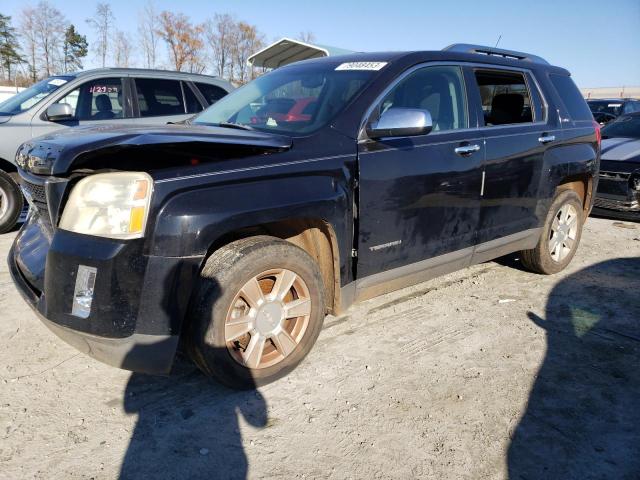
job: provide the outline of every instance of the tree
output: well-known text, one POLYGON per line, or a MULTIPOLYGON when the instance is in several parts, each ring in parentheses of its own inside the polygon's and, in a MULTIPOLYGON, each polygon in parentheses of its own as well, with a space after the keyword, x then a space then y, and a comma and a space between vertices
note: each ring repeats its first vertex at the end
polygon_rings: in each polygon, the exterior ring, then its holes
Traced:
POLYGON ((117 30, 114 36, 114 62, 116 67, 129 67, 131 54, 132 46, 125 32, 117 30))
POLYGON ((234 69, 232 79, 237 81, 238 83, 243 84, 253 79, 257 76, 256 70, 249 66, 247 62, 249 56, 259 50, 263 47, 263 35, 258 32, 257 27, 244 22, 240 22, 236 24, 232 53, 232 62, 234 69))
POLYGON ((86 21, 95 31, 98 38, 96 44, 96 54, 101 60, 103 69, 106 65, 107 56, 109 49, 109 40, 113 26, 115 22, 115 18, 108 3, 97 3, 96 10, 94 17, 86 19, 86 21))
POLYGON ((69 25, 65 33, 63 48, 64 62, 64 72, 66 73, 72 70, 79 70, 83 68, 82 59, 88 55, 88 44, 86 36, 80 35, 76 30, 74 25, 69 25))
POLYGON ((304 32, 300 32, 297 37, 297 39, 305 43, 311 44, 311 43, 315 42, 316 38, 314 33, 310 31, 306 31, 304 32))
POLYGON ((44 72, 46 76, 50 76, 58 71, 62 69, 63 59, 62 47, 64 38, 65 27, 68 23, 62 13, 47 1, 44 0, 39 2, 35 10, 34 22, 36 31, 37 48, 40 54, 44 72))
POLYGON ((11 71, 13 65, 18 65, 26 61, 18 51, 18 41, 15 28, 11 24, 11 17, 0 14, 0 73, 3 78, 6 75, 7 80, 11 80, 11 71))
POLYGON ((20 18, 20 34, 22 38, 24 46, 23 47, 28 53, 28 61, 29 70, 32 82, 36 81, 38 77, 37 54, 37 47, 38 43, 37 38, 37 31, 35 19, 36 15, 36 9, 32 7, 26 7, 21 11, 20 18))
POLYGON ((160 15, 160 26, 158 33, 167 44, 175 70, 180 71, 186 66, 190 66, 192 70, 194 66, 202 63, 200 54, 203 44, 201 39, 203 28, 201 25, 193 25, 185 14, 163 11, 160 15))
POLYGON ((159 27, 158 16, 153 2, 149 1, 142 10, 138 14, 138 33, 143 54, 144 62, 146 68, 154 68, 158 65, 157 52, 157 46, 159 39, 158 31, 159 27))
POLYGON ((233 40, 236 23, 232 16, 228 14, 216 14, 213 19, 208 20, 205 24, 204 29, 209 48, 211 49, 213 61, 213 67, 214 73, 220 77, 224 77, 227 70, 233 47, 233 40))

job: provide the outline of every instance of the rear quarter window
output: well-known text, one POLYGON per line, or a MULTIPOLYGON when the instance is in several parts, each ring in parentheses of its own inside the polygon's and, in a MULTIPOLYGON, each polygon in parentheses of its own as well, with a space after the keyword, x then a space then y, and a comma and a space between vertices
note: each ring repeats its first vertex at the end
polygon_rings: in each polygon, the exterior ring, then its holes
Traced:
POLYGON ((564 75, 550 74, 549 76, 551 81, 560 97, 567 111, 573 120, 593 120, 593 115, 582 95, 572 79, 568 76, 564 75))

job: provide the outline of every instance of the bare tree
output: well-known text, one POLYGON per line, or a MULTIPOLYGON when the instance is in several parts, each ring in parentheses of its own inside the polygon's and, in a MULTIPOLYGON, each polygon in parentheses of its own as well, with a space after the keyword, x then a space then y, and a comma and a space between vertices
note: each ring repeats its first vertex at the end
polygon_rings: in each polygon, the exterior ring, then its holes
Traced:
POLYGON ((36 15, 36 9, 32 7, 24 7, 20 13, 19 32, 22 40, 23 50, 27 53, 29 73, 32 81, 35 82, 38 77, 37 53, 38 37, 35 19, 36 15))
POLYGON ((240 22, 236 24, 232 53, 232 63, 235 69, 232 79, 241 84, 248 82, 257 76, 257 71, 248 65, 247 61, 250 55, 263 47, 263 35, 258 32, 257 27, 244 22, 240 22))
POLYGON ((125 68, 130 66, 132 47, 131 43, 128 38, 127 34, 122 31, 118 30, 114 33, 113 50, 114 65, 117 67, 123 67, 125 68))
POLYGON ((227 71, 233 47, 234 31, 236 27, 236 23, 233 17, 228 14, 216 14, 213 18, 207 21, 204 26, 204 30, 206 39, 211 52, 211 56, 213 60, 213 72, 220 77, 224 77, 227 71))
POLYGON ((97 3, 96 10, 94 17, 86 19, 86 22, 93 27, 97 35, 96 48, 96 53, 101 60, 102 67, 106 67, 106 61, 109 48, 109 40, 113 26, 115 22, 115 18, 109 4, 107 3, 97 3))
POLYGON ((192 69, 203 62, 201 54, 203 46, 202 37, 203 26, 199 25, 193 25, 185 14, 163 11, 160 15, 160 27, 158 33, 162 39, 166 42, 175 70, 181 71, 186 67, 192 69))
POLYGON ((316 38, 314 33, 310 31, 303 31, 305 32, 300 32, 297 37, 297 39, 305 43, 309 43, 310 44, 316 41, 316 38))
POLYGON ((144 64, 146 68, 154 68, 158 65, 157 51, 157 47, 159 39, 159 19, 153 1, 148 1, 145 6, 138 14, 138 35, 140 39, 144 60, 144 64))

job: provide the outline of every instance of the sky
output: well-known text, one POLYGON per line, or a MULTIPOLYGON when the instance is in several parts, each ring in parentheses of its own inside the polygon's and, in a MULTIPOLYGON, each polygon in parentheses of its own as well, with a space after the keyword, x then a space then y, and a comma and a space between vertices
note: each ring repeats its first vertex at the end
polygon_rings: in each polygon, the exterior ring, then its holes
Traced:
MULTIPOLYGON (((442 1, 376 0, 361 1, 333 0, 302 1, 284 0, 181 0, 154 0, 156 9, 178 11, 188 15, 195 22, 201 22, 217 13, 228 13, 257 26, 269 43, 284 36, 294 37, 303 31, 313 32, 316 42, 357 51, 420 50, 438 50, 452 43, 469 43, 494 46, 500 35, 499 47, 533 53, 569 70, 580 87, 614 87, 640 85, 640 0, 579 1, 561 0, 498 1, 446 0, 442 1)), ((85 20, 94 13, 96 2, 91 0, 50 0, 91 43, 94 36, 85 20)), ((115 14, 118 29, 130 32, 135 46, 138 13, 146 2, 138 0, 114 0, 109 2, 115 14)), ((18 18, 20 10, 27 5, 36 5, 36 0, 0 0, 0 13, 18 18)), ((92 57, 85 61, 85 67, 97 66, 97 59, 92 57)))

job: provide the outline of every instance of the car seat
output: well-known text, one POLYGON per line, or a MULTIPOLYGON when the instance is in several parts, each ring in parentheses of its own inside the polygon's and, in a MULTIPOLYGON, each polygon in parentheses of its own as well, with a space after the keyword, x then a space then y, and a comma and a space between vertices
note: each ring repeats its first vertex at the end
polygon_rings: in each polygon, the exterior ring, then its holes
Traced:
POLYGON ((115 114, 112 110, 112 104, 110 99, 108 95, 104 94, 101 94, 96 97, 95 102, 98 112, 91 117, 95 120, 100 120, 111 119, 115 118, 115 114))

